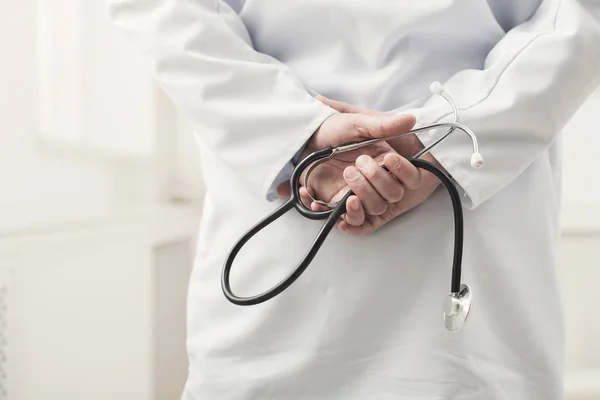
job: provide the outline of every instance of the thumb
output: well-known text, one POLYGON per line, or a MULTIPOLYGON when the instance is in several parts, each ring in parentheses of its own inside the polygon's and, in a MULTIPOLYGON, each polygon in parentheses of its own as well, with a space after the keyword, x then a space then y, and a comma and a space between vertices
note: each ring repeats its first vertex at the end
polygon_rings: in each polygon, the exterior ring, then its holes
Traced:
POLYGON ((282 198, 289 198, 291 195, 291 190, 289 182, 285 182, 281 183, 277 188, 277 194, 282 198))
POLYGON ((384 139, 408 132, 412 129, 416 122, 415 116, 409 114, 401 115, 384 114, 380 115, 351 114, 337 113, 326 119, 311 140, 311 148, 318 149, 326 147, 334 147, 346 144, 377 138, 384 139))
POLYGON ((409 132, 413 128, 416 123, 416 119, 414 115, 409 114, 401 115, 396 115, 384 114, 375 116, 371 115, 357 114, 351 114, 347 116, 350 118, 349 123, 354 129, 356 135, 361 139, 385 138, 409 132))
POLYGON ((340 101, 330 99, 320 95, 316 95, 316 99, 328 106, 341 113, 357 113, 371 115, 380 115, 385 114, 384 112, 372 109, 369 109, 356 106, 340 101))

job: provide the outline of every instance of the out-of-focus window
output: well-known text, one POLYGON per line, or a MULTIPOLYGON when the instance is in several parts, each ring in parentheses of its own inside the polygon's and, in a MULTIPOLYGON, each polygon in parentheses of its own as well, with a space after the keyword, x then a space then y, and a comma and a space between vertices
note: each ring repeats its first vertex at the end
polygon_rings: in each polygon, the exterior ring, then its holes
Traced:
POLYGON ((77 0, 37 0, 37 14, 36 61, 38 84, 38 111, 37 132, 40 139, 46 146, 98 152, 105 156, 110 155, 122 157, 147 158, 152 157, 155 149, 155 119, 154 104, 157 90, 147 72, 148 68, 142 57, 121 32, 110 24, 104 2, 88 2, 77 0))

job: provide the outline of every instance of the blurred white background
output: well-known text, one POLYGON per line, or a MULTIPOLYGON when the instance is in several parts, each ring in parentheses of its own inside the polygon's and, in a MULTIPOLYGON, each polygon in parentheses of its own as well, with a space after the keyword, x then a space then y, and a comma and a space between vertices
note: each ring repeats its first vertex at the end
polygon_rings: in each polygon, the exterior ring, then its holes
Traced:
MULTIPOLYGON (((202 203, 202 186, 200 165, 190 128, 148 76, 146 63, 126 37, 109 23, 103 2, 82 2, 78 0, 23 0, 0 4, 0 383, 0 400, 177 400, 186 376, 185 333, 185 297, 202 203)), ((600 185, 594 175, 600 136, 595 122, 600 111, 600 91, 586 102, 564 133, 564 204, 561 273, 567 321, 567 400, 600 399, 600 293, 600 185)))

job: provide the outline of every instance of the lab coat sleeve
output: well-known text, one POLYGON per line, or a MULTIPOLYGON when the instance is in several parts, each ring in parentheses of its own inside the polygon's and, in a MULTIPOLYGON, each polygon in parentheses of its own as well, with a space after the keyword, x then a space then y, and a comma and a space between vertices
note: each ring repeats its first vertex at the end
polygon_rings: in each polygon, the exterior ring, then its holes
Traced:
POLYGON ((279 197, 277 193, 277 188, 279 184, 288 181, 292 177, 293 171, 295 167, 299 161, 305 148, 308 143, 307 140, 297 152, 294 156, 280 171, 268 191, 267 198, 269 200, 275 199, 279 197))
POLYGON ((213 0, 108 0, 109 17, 120 28, 138 38, 150 60, 153 74, 158 82, 180 111, 190 120, 200 139, 219 159, 259 195, 271 200, 276 197, 274 192, 278 182, 289 176, 289 162, 324 120, 336 112, 309 94, 298 77, 285 65, 273 58, 254 50, 250 36, 240 17, 225 2, 213 0))
MULTIPOLYGON (((431 153, 452 176, 466 194, 465 208, 474 209, 513 181, 553 143, 559 133, 583 102, 600 83, 600 0, 544 0, 532 18, 508 31, 487 56, 483 70, 465 70, 457 73, 444 83, 446 89, 456 102, 460 110, 460 121, 473 130, 479 141, 481 154, 485 157, 485 167, 477 170, 470 168, 471 143, 468 137, 459 132, 454 133, 431 153)), ((452 120, 451 108, 438 96, 433 96, 422 108, 414 110, 420 125, 452 120)), ((425 147, 436 138, 426 133, 419 136, 425 147)))

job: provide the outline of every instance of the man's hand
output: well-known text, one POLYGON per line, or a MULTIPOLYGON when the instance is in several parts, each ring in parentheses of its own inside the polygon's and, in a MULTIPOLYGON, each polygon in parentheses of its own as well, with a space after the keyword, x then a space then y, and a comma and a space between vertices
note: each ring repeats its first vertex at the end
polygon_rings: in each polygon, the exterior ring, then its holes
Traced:
MULTIPOLYGON (((396 116, 385 114, 371 115, 363 113, 340 113, 332 116, 325 121, 311 139, 303 153, 302 158, 319 148, 330 147, 375 138, 386 138, 409 131, 414 125, 415 119, 412 115, 396 116)), ((397 160, 401 158, 388 143, 383 141, 354 151, 338 154, 332 159, 320 165, 311 173, 308 183, 313 197, 328 201, 338 201, 349 189, 346 179, 353 179, 351 175, 354 171, 354 166, 358 158, 362 156, 359 161, 366 158, 380 165, 384 163, 384 156, 393 161, 390 155, 395 154, 397 160)), ((376 168, 369 178, 373 185, 356 185, 363 200, 361 207, 372 215, 381 215, 385 213, 389 204, 398 201, 403 195, 403 185, 391 175, 381 168, 376 168)), ((392 172, 410 184, 418 181, 419 171, 411 165, 400 170, 392 161, 389 166, 392 172)), ((311 207, 311 201, 307 194, 307 188, 302 188, 301 193, 303 202, 307 207, 311 207)), ((289 184, 280 185, 278 191, 281 196, 289 197, 289 184)), ((357 183, 361 180, 357 174, 357 183)))
MULTIPOLYGON (((413 134, 405 137, 391 140, 339 155, 318 167, 311 173, 307 188, 301 188, 300 192, 303 203, 314 210, 323 210, 327 208, 312 201, 308 195, 327 202, 339 201, 350 188, 357 194, 347 199, 347 212, 338 224, 339 230, 352 234, 366 234, 372 232, 398 216, 424 202, 435 190, 439 184, 437 178, 428 172, 417 169, 406 158, 413 156, 423 147, 420 142, 413 134), (386 172, 380 165, 386 165, 390 172, 386 172)), ((364 109, 340 102, 320 97, 318 99, 341 113, 330 117, 314 135, 304 152, 303 157, 320 148, 373 138, 384 138, 407 132, 414 126, 415 121, 413 116, 394 116, 379 111, 364 109)), ((283 183, 278 190, 280 195, 289 197, 289 186, 283 183)), ((431 155, 425 155, 423 159, 437 164, 431 155)))
MULTIPOLYGON (((357 195, 361 197, 363 209, 371 215, 383 215, 387 210, 389 204, 399 201, 403 195, 403 184, 379 166, 387 162, 391 172, 413 186, 418 185, 419 171, 411 165, 401 170, 393 160, 402 159, 387 142, 382 141, 373 145, 337 155, 332 159, 316 168, 310 175, 308 183, 313 197, 331 202, 340 200, 350 188, 347 181, 354 180, 357 195), (359 164, 363 161, 374 164, 376 168, 369 169, 368 164, 360 167, 370 171, 366 184, 354 166, 359 164)), ((384 138, 407 132, 414 126, 415 120, 413 116, 399 116, 344 113, 336 115, 345 121, 342 125, 335 121, 327 120, 333 123, 331 127, 324 124, 309 143, 301 158, 320 148, 375 138, 384 138), (354 137, 349 137, 348 132, 354 132, 354 137)), ((306 189, 301 192, 304 203, 311 206, 306 189)))
MULTIPOLYGON (((359 172, 358 179, 347 179, 348 172, 345 171, 346 183, 358 196, 351 196, 347 201, 347 213, 342 217, 342 221, 338 225, 339 230, 352 234, 366 234, 374 231, 400 215, 414 208, 424 202, 439 186, 439 180, 431 173, 417 169, 417 178, 409 181, 392 171, 415 168, 406 158, 412 157, 424 147, 415 135, 410 135, 387 142, 399 155, 387 155, 384 159, 384 164, 390 169, 390 173, 399 178, 404 189, 403 195, 398 201, 389 203, 385 212, 379 216, 368 213, 364 206, 365 196, 360 194, 365 193, 364 187, 372 183, 370 178, 374 173, 375 167, 384 170, 368 157, 362 156, 357 159, 356 166, 347 168, 351 175, 359 172), (395 169, 393 164, 400 162, 399 168, 395 169)), ((378 111, 359 108, 348 104, 320 97, 321 101, 340 112, 345 113, 361 113, 369 115, 379 115, 384 113, 378 111)), ((423 159, 441 167, 431 155, 427 153, 423 159)), ((326 209, 313 202, 312 208, 317 210, 326 209)), ((308 201, 308 196, 304 196, 303 201, 308 201)))

